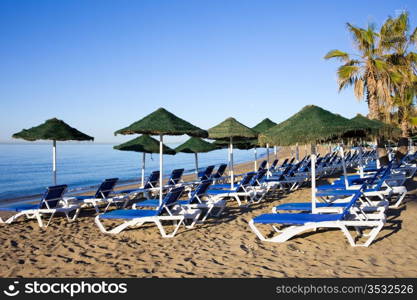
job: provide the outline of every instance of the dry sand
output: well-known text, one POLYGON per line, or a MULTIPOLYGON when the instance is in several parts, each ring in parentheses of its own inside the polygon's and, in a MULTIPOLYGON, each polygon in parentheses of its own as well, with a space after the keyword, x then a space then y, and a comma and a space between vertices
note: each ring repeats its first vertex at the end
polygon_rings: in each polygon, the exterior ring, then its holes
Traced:
MULTIPOLYGON (((40 229, 35 221, 23 221, 10 225, 0 225, 0 242, 2 249, 0 256, 0 277, 206 277, 417 277, 417 201, 413 191, 407 197, 407 203, 399 209, 389 211, 388 221, 376 240, 369 248, 352 248, 339 230, 321 230, 298 236, 283 244, 260 242, 246 223, 253 217, 262 213, 269 212, 274 205, 294 201, 309 201, 310 189, 306 187, 287 195, 272 195, 261 203, 242 210, 232 201, 228 202, 228 207, 220 219, 213 219, 192 229, 181 228, 179 232, 173 239, 162 239, 154 225, 144 228, 128 230, 116 236, 102 234, 93 222, 93 211, 85 211, 75 223, 67 223, 64 218, 57 217, 46 230, 40 229)), ((416 189, 417 182, 413 181, 408 183, 409 188, 416 189)), ((252 164, 245 164, 241 170, 254 167, 252 164)))

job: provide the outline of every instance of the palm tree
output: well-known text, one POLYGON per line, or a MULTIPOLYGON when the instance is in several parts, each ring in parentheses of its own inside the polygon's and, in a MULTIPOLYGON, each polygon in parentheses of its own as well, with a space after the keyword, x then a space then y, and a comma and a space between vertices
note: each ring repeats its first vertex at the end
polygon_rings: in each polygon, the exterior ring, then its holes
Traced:
POLYGON ((409 16, 408 12, 404 12, 395 18, 389 17, 381 28, 381 48, 385 52, 384 56, 386 61, 390 66, 391 70, 391 76, 393 88, 393 94, 391 108, 397 110, 398 124, 400 125, 403 137, 409 137, 411 124, 413 119, 413 114, 415 102, 415 97, 417 93, 417 54, 409 49, 413 46, 417 46, 417 28, 410 32, 409 20, 409 16))
POLYGON ((358 51, 358 54, 351 54, 338 50, 332 50, 328 52, 324 58, 327 59, 335 58, 340 60, 344 63, 337 70, 339 91, 350 86, 354 86, 354 94, 358 100, 366 99, 369 111, 368 117, 371 119, 383 119, 384 112, 380 109, 384 107, 385 101, 391 101, 391 80, 389 70, 389 66, 381 55, 382 53, 381 48, 378 47, 380 34, 375 31, 374 26, 369 25, 367 29, 356 27, 347 22, 347 28, 353 37, 354 44, 358 51))

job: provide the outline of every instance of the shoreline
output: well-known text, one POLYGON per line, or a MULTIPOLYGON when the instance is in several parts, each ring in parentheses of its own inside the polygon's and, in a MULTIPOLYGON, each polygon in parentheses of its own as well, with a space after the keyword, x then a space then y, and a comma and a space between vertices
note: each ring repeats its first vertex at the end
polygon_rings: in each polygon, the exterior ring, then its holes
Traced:
MULTIPOLYGON (((30 203, 38 200, 42 196, 42 192, 38 194, 20 196, 13 198, 0 199, 0 203, 5 205, 9 205, 19 203, 30 203)), ((90 186, 84 186, 71 189, 66 193, 66 196, 76 196, 87 195, 95 192, 98 187, 100 183, 99 184, 90 186)), ((114 190, 117 191, 117 190, 137 188, 140 184, 140 178, 138 179, 127 179, 119 181, 114 190)), ((235 173, 239 170, 246 170, 250 169, 250 165, 254 164, 254 160, 237 163, 239 164, 234 165, 234 169, 235 173)), ((183 178, 184 181, 189 181, 195 179, 195 173, 191 171, 191 173, 184 173, 183 178)), ((258 158, 258 163, 266 159, 266 155, 258 158)), ((164 176, 164 181, 167 181, 170 175, 169 173, 164 176)), ((271 158, 275 156, 270 154, 270 162, 271 158)), ((225 174, 226 174, 228 170, 227 168, 225 174)), ((283 159, 281 157, 280 161, 283 159)), ((205 167, 200 167, 201 169, 205 167)), ((279 149, 278 152, 279 155, 279 149)))

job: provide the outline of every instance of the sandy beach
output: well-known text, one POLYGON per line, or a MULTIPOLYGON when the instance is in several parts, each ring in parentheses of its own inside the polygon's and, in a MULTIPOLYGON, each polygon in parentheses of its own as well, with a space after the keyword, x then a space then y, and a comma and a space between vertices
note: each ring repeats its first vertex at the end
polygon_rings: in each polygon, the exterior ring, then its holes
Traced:
MULTIPOLYGON (((223 277, 417 277, 417 221, 416 180, 410 180, 407 185, 410 191, 405 204, 398 209, 389 210, 387 223, 374 243, 368 248, 350 246, 340 230, 321 230, 298 236, 283 244, 261 242, 250 229, 247 223, 251 218, 262 213, 270 212, 272 207, 281 203, 310 200, 310 190, 308 186, 286 195, 271 194, 259 204, 253 205, 248 208, 239 208, 234 201, 228 202, 227 208, 219 219, 209 219, 206 223, 191 229, 182 228, 174 238, 162 239, 156 227, 127 230, 116 236, 102 234, 93 222, 94 210, 85 210, 76 222, 70 223, 58 216, 46 230, 40 229, 34 220, 26 220, 10 225, 0 225, 0 241, 2 248, 0 255, 0 277, 7 277, 223 277)), ((237 166, 237 173, 253 169, 253 162, 237 166)), ((290 154, 289 149, 284 149, 279 152, 280 159, 290 154)))

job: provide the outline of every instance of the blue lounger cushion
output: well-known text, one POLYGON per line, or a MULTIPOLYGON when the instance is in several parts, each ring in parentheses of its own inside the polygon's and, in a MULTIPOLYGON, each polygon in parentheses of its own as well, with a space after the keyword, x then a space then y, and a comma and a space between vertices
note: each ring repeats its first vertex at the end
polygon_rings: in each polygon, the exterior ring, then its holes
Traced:
POLYGON ((283 224, 302 225, 306 223, 313 222, 335 221, 339 220, 343 218, 343 214, 310 214, 304 213, 296 214, 288 213, 276 214, 273 213, 269 214, 263 214, 253 219, 254 223, 265 224, 283 224))
MULTIPOLYGON (((220 184, 212 185, 211 184, 210 189, 230 189, 230 185, 231 187, 230 183, 228 184, 220 184)), ((233 183, 236 185, 239 183, 233 183)))
MULTIPOLYGON (((276 210, 302 210, 311 211, 312 209, 312 205, 309 201, 304 203, 289 203, 283 204, 276 206, 276 210)), ((316 203, 316 207, 318 208, 335 207, 345 208, 345 207, 350 204, 346 202, 347 203, 316 203)))
POLYGON ((17 204, 15 205, 11 205, 3 207, 0 207, 0 210, 3 211, 9 211, 18 212, 26 210, 39 209, 39 204, 17 204))
POLYGON ((114 192, 117 193, 123 193, 121 194, 128 193, 136 192, 138 193, 147 191, 145 190, 147 189, 136 188, 138 189, 134 189, 118 190, 114 192))
POLYGON ((322 190, 337 189, 341 189, 345 187, 345 184, 343 183, 334 183, 336 184, 325 185, 317 186, 317 190, 322 190))
POLYGON ((141 207, 139 206, 148 207, 159 207, 159 199, 146 199, 148 200, 139 201, 135 203, 135 205, 141 207))
POLYGON ((316 193, 316 196, 322 197, 325 196, 349 196, 354 194, 358 192, 358 190, 348 190, 342 189, 344 190, 327 190, 316 193))
POLYGON ((207 194, 210 195, 215 195, 224 194, 236 192, 236 190, 235 189, 231 190, 230 189, 228 190, 209 190, 205 193, 207 194))
POLYGON ((120 209, 122 210, 116 210, 109 212, 100 215, 100 219, 133 219, 137 218, 146 217, 158 216, 158 210, 126 210, 120 209))
POLYGON ((281 181, 283 180, 282 177, 283 176, 275 176, 277 177, 271 176, 273 177, 265 178, 264 181, 267 182, 274 182, 282 180, 281 181))
POLYGON ((83 200, 92 199, 96 197, 93 195, 89 195, 91 196, 76 196, 75 198, 78 200, 83 200))

